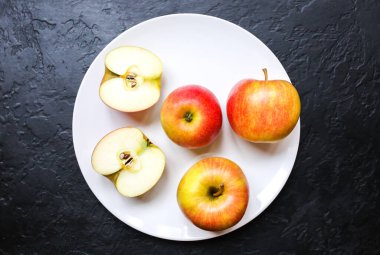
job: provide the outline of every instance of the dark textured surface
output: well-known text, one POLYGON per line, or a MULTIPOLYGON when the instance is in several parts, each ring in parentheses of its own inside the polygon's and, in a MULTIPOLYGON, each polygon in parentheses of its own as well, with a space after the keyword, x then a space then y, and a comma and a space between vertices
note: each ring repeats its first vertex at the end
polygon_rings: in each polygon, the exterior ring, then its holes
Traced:
POLYGON ((49 1, 8 1, 0 0, 0 93, 1 97, 0 124, 0 254, 380 254, 380 147, 380 111, 379 106, 380 98, 380 5, 378 0, 288 1, 192 1, 49 1), (270 47, 280 60, 300 93, 303 105, 300 149, 293 171, 284 189, 267 210, 252 222, 231 234, 207 241, 185 243, 168 241, 148 236, 129 227, 112 216, 97 200, 87 186, 76 162, 72 144, 71 123, 73 106, 77 90, 87 68, 103 47, 121 32, 144 20, 162 15, 182 12, 196 12, 221 17, 239 25, 253 33, 270 47))

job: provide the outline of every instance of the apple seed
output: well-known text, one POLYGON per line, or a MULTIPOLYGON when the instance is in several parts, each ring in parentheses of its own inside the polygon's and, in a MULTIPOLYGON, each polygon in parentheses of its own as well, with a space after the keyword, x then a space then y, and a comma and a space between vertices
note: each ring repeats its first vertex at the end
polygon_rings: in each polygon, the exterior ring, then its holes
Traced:
POLYGON ((130 165, 134 158, 132 157, 130 153, 126 152, 122 152, 121 154, 120 152, 119 159, 123 161, 121 162, 126 166, 130 165))
POLYGON ((131 156, 130 159, 129 157, 125 163, 125 166, 129 165, 132 161, 133 159, 131 156))
POLYGON ((133 88, 138 84, 134 81, 131 81, 130 83, 132 88, 133 88))
POLYGON ((127 159, 131 156, 130 155, 129 153, 121 153, 119 157, 121 160, 126 159, 127 159))
POLYGON ((126 84, 128 85, 132 88, 133 88, 137 85, 136 78, 137 75, 136 74, 131 72, 127 72, 126 74, 120 76, 121 78, 125 78, 126 80, 126 84))

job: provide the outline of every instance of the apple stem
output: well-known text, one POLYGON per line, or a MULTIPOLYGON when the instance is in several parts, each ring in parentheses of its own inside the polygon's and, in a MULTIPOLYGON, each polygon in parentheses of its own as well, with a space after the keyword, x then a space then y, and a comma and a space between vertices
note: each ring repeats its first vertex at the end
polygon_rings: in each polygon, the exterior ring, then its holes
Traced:
POLYGON ((269 81, 268 80, 268 73, 266 68, 263 68, 262 70, 264 73, 265 78, 265 82, 269 81))
POLYGON ((193 119, 193 114, 190 112, 186 112, 183 117, 184 117, 187 122, 191 122, 193 119))
POLYGON ((214 191, 213 195, 212 193, 213 197, 217 197, 223 194, 224 190, 224 184, 222 184, 224 183, 220 184, 219 189, 218 187, 215 193, 214 191))

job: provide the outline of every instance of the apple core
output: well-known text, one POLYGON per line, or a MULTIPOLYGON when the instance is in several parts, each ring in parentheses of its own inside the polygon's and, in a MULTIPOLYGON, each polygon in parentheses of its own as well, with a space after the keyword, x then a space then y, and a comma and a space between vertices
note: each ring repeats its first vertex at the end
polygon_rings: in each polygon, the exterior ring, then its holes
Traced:
POLYGON ((129 165, 132 162, 133 158, 129 152, 124 152, 120 154, 119 157, 122 161, 125 166, 129 165))
POLYGON ((126 84, 128 87, 133 88, 137 85, 136 76, 138 76, 134 73, 130 72, 126 72, 126 74, 122 75, 121 78, 123 78, 125 80, 126 84))

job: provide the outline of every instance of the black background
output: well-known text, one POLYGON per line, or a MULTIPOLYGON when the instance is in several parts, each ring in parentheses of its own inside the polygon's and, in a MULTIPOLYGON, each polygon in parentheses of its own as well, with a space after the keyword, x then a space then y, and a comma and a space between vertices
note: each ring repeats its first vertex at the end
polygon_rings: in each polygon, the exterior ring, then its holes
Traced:
POLYGON ((96 1, 8 1, 0 0, 0 92, 1 97, 0 118, 0 254, 380 254, 380 194, 380 134, 379 92, 380 84, 379 46, 380 42, 380 5, 378 0, 272 1, 96 1), (174 242, 151 237, 129 227, 117 219, 99 203, 85 182, 76 161, 73 148, 71 126, 74 100, 84 74, 96 55, 118 34, 145 20, 162 15, 189 12, 212 15, 228 20, 252 32, 272 50, 282 63, 299 92, 302 100, 302 119, 300 147, 294 168, 286 185, 278 197, 261 215, 245 226, 225 236, 201 242, 174 242))

